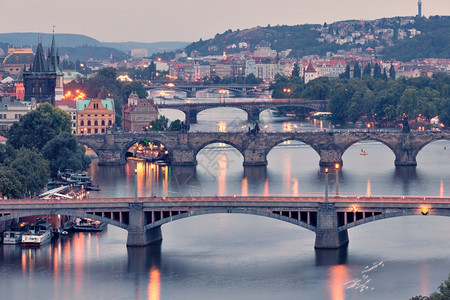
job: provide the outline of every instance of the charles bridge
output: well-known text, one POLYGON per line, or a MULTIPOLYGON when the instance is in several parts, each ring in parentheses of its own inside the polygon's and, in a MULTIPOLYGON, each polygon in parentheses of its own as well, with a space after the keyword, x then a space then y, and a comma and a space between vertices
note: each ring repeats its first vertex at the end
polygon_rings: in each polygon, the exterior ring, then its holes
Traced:
POLYGON ((230 107, 242 109, 247 113, 247 119, 250 121, 257 121, 261 112, 267 109, 274 109, 280 107, 298 107, 305 108, 305 110, 309 112, 314 111, 327 111, 328 100, 291 99, 269 99, 265 100, 261 99, 262 100, 256 100, 248 101, 242 100, 238 101, 228 100, 224 100, 221 102, 213 102, 207 103, 203 102, 179 103, 173 103, 162 101, 156 103, 158 109, 175 109, 184 112, 186 122, 192 124, 197 123, 197 117, 198 113, 204 110, 220 107, 230 107))
POLYGON ((395 166, 417 166, 416 157, 422 148, 433 141, 450 139, 450 131, 413 131, 405 133, 400 130, 389 130, 355 131, 315 131, 293 132, 231 132, 227 133, 215 132, 159 132, 153 131, 142 133, 112 133, 93 135, 81 135, 77 136, 78 141, 90 148, 98 155, 100 165, 114 165, 126 163, 126 153, 132 145, 143 140, 147 140, 162 144, 169 152, 169 163, 173 165, 190 166, 197 164, 196 157, 200 150, 213 143, 225 143, 237 149, 243 157, 243 166, 262 166, 267 165, 267 155, 274 147, 286 141, 297 141, 305 143, 317 152, 320 158, 319 166, 332 166, 336 163, 343 164, 342 157, 345 151, 354 144, 361 141, 372 140, 380 142, 387 146, 395 154, 395 166))
POLYGON ((442 197, 374 197, 343 196, 326 198, 329 202, 322 197, 233 196, 219 197, 215 196, 191 197, 164 197, 136 198, 87 199, 75 200, 63 199, 59 200, 53 199, 46 200, 38 199, 19 199, 1 200, 0 213, 0 222, 9 222, 24 217, 40 215, 53 216, 61 215, 94 219, 128 230, 127 246, 144 246, 162 240, 161 225, 184 218, 208 214, 226 213, 249 214, 272 218, 302 227, 315 233, 315 248, 324 249, 338 248, 349 244, 348 229, 374 221, 395 217, 418 215, 437 216, 450 216, 450 199, 442 197))

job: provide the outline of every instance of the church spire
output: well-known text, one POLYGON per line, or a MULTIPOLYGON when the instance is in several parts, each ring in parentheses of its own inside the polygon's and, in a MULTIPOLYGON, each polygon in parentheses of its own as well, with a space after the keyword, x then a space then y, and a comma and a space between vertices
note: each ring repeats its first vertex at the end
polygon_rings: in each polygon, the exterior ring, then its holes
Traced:
POLYGON ((44 55, 44 52, 41 41, 40 43, 39 41, 34 59, 33 65, 31 69, 31 72, 46 72, 48 71, 44 55))
POLYGON ((59 64, 58 53, 56 47, 55 39, 54 34, 54 29, 53 27, 53 31, 52 42, 49 57, 49 71, 54 72, 56 72, 58 76, 59 74, 60 76, 61 72, 58 65, 59 64))

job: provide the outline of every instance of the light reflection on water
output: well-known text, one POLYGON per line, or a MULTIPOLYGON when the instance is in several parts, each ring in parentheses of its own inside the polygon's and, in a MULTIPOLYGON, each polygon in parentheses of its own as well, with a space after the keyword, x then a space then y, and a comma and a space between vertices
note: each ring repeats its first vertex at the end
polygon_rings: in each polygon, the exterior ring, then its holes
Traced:
MULTIPOLYGON (((10 298, 97 299, 260 299, 288 298, 299 299, 407 299, 419 294, 430 294, 448 276, 450 261, 448 231, 450 218, 426 216, 393 218, 352 228, 349 232, 350 243, 348 249, 314 251, 314 233, 288 223, 257 216, 217 214, 184 219, 162 226, 164 240, 160 245, 141 248, 126 248, 126 231, 111 226, 104 232, 97 234, 74 234, 68 237, 63 237, 40 249, 24 249, 6 246, 0 248, 0 272, 5 275, 0 282, 0 288, 4 296, 10 298), (364 290, 347 287, 355 282, 366 284, 364 290), (385 266, 365 271, 381 261, 385 266)), ((94 161, 89 172, 102 190, 98 192, 91 192, 90 197, 133 197, 135 192, 134 169, 138 168, 137 183, 139 196, 163 195, 172 196, 226 195, 238 194, 259 195, 324 195, 324 174, 318 165, 319 157, 313 149, 302 143, 288 141, 269 152, 267 167, 242 167, 243 159, 239 152, 228 146, 215 144, 199 152, 197 167, 152 167, 147 163, 130 162, 123 166, 101 167, 94 161)), ((395 168, 392 151, 381 143, 366 141, 348 148, 343 157, 344 164, 339 174, 339 194, 449 195, 449 183, 450 151, 443 151, 444 142, 435 142, 423 148, 417 157, 418 167, 395 168), (362 146, 368 156, 359 155, 362 146)), ((228 117, 226 130, 241 129, 242 123, 232 120, 247 118, 243 112, 224 114, 218 111, 211 114, 205 112, 199 115, 198 128, 213 128, 221 115, 228 117)), ((290 128, 325 128, 329 125, 316 121, 312 124, 289 124, 290 128)), ((333 172, 329 174, 331 195, 335 190, 335 176, 333 172)), ((282 123, 272 123, 271 128, 281 129, 282 123)))

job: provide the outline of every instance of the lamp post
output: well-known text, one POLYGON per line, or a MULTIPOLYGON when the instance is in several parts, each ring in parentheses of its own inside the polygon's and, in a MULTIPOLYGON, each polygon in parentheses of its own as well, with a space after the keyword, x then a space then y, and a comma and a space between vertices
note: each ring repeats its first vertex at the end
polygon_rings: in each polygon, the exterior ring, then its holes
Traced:
POLYGON ((137 184, 137 167, 134 171, 135 175, 134 178, 135 176, 135 193, 134 202, 137 202, 138 189, 137 184))
POLYGON ((328 202, 328 168, 325 168, 325 202, 328 202))
POLYGON ((151 193, 151 197, 155 196, 154 195, 153 188, 153 175, 154 165, 155 164, 151 163, 150 168, 151 169, 150 172, 151 193))
POLYGON ((339 173, 340 165, 341 164, 337 163, 335 165, 336 182, 336 197, 340 196, 339 195, 339 173))

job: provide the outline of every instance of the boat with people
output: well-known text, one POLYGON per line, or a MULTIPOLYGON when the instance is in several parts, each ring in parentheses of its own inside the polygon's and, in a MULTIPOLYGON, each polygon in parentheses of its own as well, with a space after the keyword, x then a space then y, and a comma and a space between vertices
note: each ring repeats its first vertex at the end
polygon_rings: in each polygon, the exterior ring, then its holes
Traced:
POLYGON ((28 232, 29 224, 26 222, 20 222, 22 223, 12 225, 8 227, 6 231, 3 234, 3 244, 7 245, 11 245, 20 244, 22 240, 22 236, 27 230, 28 232))
POLYGON ((73 231, 82 232, 96 232, 103 231, 105 228, 107 224, 103 222, 86 218, 76 218, 74 224, 73 222, 72 229, 73 231))
POLYGON ((53 229, 51 224, 47 218, 38 218, 36 224, 31 224, 27 232, 23 233, 21 242, 24 247, 30 246, 31 247, 38 247, 47 243, 52 239, 53 235, 53 229))

